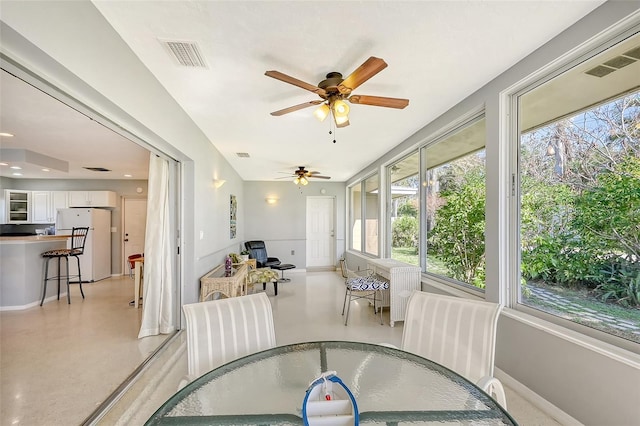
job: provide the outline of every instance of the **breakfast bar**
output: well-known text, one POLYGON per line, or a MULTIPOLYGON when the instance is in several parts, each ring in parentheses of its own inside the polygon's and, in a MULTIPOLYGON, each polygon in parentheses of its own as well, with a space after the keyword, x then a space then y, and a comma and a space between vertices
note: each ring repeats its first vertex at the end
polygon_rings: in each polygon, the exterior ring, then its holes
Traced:
MULTIPOLYGON (((0 279, 0 310, 17 310, 24 309, 38 305, 42 296, 43 274, 45 261, 40 254, 47 251, 66 247, 68 235, 40 235, 38 236, 20 236, 0 237, 0 268, 2 272, 0 279)), ((46 298, 57 296, 57 286, 48 286, 46 298)))

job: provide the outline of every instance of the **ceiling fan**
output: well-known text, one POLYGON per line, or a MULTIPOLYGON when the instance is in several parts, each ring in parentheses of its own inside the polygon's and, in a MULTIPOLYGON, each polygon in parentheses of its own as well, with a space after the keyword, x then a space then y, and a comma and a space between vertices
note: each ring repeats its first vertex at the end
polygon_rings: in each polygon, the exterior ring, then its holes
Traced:
POLYGON ((304 166, 299 166, 298 169, 293 172, 290 176, 294 177, 293 184, 304 186, 308 184, 310 178, 327 179, 332 179, 328 176, 323 176, 317 171, 307 171, 304 166))
POLYGON ((353 90, 387 67, 387 63, 383 59, 372 56, 368 59, 347 77, 343 79, 342 74, 338 72, 331 72, 326 75, 326 79, 322 81, 316 86, 302 81, 275 70, 266 71, 265 75, 302 88, 318 95, 322 99, 312 101, 282 109, 271 113, 275 117, 315 105, 321 105, 315 110, 314 114, 320 121, 324 121, 329 114, 333 115, 334 120, 337 127, 345 127, 350 124, 348 116, 350 108, 345 100, 353 104, 358 104, 401 109, 405 108, 410 102, 406 99, 352 94, 353 90))

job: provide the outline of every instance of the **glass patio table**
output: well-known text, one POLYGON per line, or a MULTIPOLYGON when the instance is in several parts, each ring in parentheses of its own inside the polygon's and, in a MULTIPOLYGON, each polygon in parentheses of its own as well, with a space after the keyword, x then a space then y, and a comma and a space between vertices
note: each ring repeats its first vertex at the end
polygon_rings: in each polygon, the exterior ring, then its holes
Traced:
POLYGON ((390 347, 356 342, 325 341, 293 344, 274 348, 253 354, 228 363, 205 374, 179 391, 161 406, 148 421, 146 425, 197 425, 302 424, 302 403, 309 384, 323 372, 334 370, 354 395, 358 407, 360 423, 375 424, 454 424, 517 425, 510 415, 495 401, 475 385, 456 373, 427 359, 390 347))

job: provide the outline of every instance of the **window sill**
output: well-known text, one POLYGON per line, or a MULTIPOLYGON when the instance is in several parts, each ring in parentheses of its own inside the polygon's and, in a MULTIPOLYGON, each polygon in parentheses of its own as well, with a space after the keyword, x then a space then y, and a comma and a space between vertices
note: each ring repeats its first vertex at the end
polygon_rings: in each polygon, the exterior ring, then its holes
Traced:
POLYGON ((632 346, 629 349, 618 346, 584 334, 561 325, 546 320, 525 312, 505 307, 502 312, 501 315, 527 325, 564 340, 612 359, 614 359, 627 365, 640 370, 640 345, 631 342, 627 344, 632 346))

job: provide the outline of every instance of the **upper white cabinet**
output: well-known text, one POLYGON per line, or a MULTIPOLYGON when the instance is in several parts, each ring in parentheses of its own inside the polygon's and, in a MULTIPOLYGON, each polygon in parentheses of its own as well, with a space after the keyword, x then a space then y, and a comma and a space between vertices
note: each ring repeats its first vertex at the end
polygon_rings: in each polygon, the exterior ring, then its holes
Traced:
POLYGON ((116 193, 112 191, 68 191, 69 197, 68 207, 105 207, 116 208, 116 193))
POLYGON ((30 223, 30 213, 31 191, 15 190, 5 190, 5 204, 6 208, 5 219, 5 223, 30 223))
POLYGON ((51 191, 32 191, 32 204, 31 209, 32 223, 49 223, 51 206, 51 191))
POLYGON ((31 202, 32 206, 31 213, 31 223, 55 223, 57 209, 68 207, 68 191, 33 191, 31 197, 31 202))

